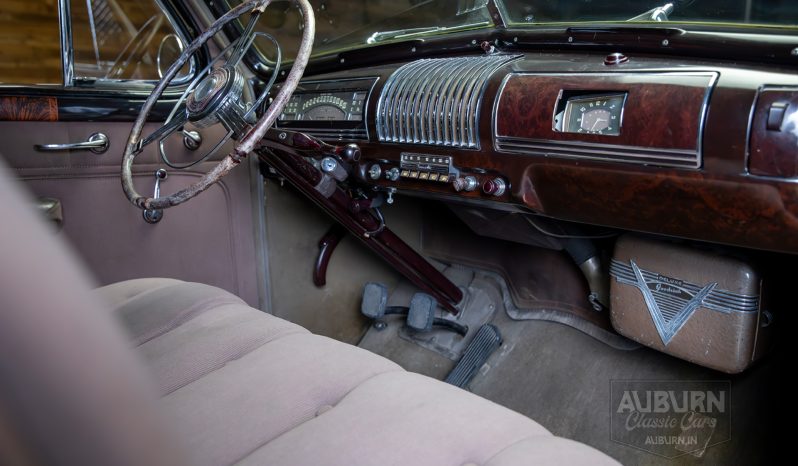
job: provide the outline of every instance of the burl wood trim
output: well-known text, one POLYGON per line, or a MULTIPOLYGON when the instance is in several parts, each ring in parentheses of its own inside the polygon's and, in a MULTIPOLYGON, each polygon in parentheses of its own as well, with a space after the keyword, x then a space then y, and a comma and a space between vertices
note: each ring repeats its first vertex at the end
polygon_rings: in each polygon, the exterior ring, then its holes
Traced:
POLYGON ((697 151, 704 104, 713 76, 709 74, 688 75, 639 73, 618 75, 565 75, 561 74, 543 75, 516 74, 509 77, 500 96, 496 114, 496 134, 500 136, 538 140, 580 142, 666 149, 697 151), (626 92, 628 96, 625 104, 621 134, 617 136, 557 132, 553 130, 553 115, 560 91, 594 91, 599 94, 626 92))
POLYGON ((58 121, 58 103, 56 97, 37 97, 15 96, 0 96, 0 121, 58 121))

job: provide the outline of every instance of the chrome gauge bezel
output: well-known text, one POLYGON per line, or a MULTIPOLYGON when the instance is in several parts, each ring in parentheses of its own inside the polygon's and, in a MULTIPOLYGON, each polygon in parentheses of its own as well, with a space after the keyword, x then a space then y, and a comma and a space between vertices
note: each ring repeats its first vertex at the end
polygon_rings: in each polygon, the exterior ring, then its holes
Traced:
POLYGON ((626 99, 628 94, 624 92, 608 93, 598 95, 593 94, 573 96, 566 100, 559 131, 567 133, 586 134, 609 136, 620 136, 623 124, 623 116, 626 99), (582 128, 580 123, 576 118, 579 113, 584 114, 597 109, 607 109, 610 113, 611 122, 614 126, 610 126, 605 130, 592 131, 582 128))

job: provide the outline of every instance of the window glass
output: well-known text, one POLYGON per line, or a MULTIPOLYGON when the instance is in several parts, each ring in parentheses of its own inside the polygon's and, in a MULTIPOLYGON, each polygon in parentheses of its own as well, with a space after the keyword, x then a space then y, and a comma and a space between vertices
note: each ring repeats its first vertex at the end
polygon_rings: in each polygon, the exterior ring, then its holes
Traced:
MULTIPOLYGON (((387 41, 410 34, 441 33, 454 28, 478 27, 490 24, 484 0, 309 0, 314 12, 316 28, 313 50, 314 55, 349 47, 387 41)), ((270 34, 277 38, 287 59, 295 58, 302 35, 302 16, 294 3, 288 0, 273 0, 257 24, 257 30, 270 34)), ((256 46, 263 57, 271 61, 275 58, 274 49, 269 41, 255 41, 256 46)), ((243 0, 227 0, 230 5, 238 5, 243 0)), ((242 22, 246 22, 249 16, 243 15, 242 22)))
MULTIPOLYGON (((158 50, 175 45, 175 32, 168 19, 154 0, 71 0, 72 27, 74 54, 74 74, 76 78, 158 80, 158 50)), ((164 71, 172 62, 161 64, 164 71)), ((170 52, 168 56, 173 59, 175 54, 170 52)))
POLYGON ((58 0, 3 0, 0 9, 0 83, 9 84, 57 84, 62 82, 62 67, 60 55, 60 38, 58 16, 58 0))

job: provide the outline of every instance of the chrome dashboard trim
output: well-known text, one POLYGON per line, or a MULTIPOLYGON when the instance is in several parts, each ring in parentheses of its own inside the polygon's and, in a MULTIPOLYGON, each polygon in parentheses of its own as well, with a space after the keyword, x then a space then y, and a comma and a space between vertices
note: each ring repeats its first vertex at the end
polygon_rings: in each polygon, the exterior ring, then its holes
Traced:
POLYGON ((382 90, 378 100, 376 124, 378 139, 383 142, 422 144, 475 149, 479 149, 479 111, 489 78, 501 67, 522 56, 498 54, 447 58, 423 59, 404 64, 391 74, 382 90))
MULTIPOLYGON (((369 123, 370 119, 369 106, 374 89, 380 78, 377 76, 364 76, 360 77, 337 79, 311 79, 299 81, 298 92, 313 92, 312 90, 300 89, 303 85, 308 85, 333 82, 340 83, 355 81, 371 80, 370 86, 366 89, 357 89, 367 93, 365 100, 363 102, 363 128, 318 128, 298 126, 283 127, 279 118, 275 123, 275 128, 284 128, 304 132, 327 141, 369 141, 369 123)), ((334 90, 321 92, 337 92, 334 90)))

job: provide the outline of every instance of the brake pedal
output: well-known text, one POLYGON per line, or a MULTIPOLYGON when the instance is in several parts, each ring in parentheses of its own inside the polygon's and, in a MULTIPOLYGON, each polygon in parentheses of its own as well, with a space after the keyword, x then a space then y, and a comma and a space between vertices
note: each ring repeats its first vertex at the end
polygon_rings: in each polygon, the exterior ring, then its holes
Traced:
POLYGON ((438 304, 432 296, 422 293, 416 293, 411 300, 407 317, 407 326, 411 329, 420 332, 427 332, 431 330, 435 319, 435 311, 438 304))
POLYGON ((472 380, 479 370, 493 353, 497 349, 501 346, 503 341, 498 328, 490 324, 484 324, 478 331, 466 348, 461 358, 453 369, 444 381, 464 389, 472 380))
POLYGON ((468 331, 468 327, 452 320, 435 317, 435 312, 438 305, 437 301, 431 296, 423 293, 416 293, 411 300, 407 316, 407 327, 414 331, 422 333, 431 331, 435 327, 443 328, 452 331, 465 337, 468 331))

